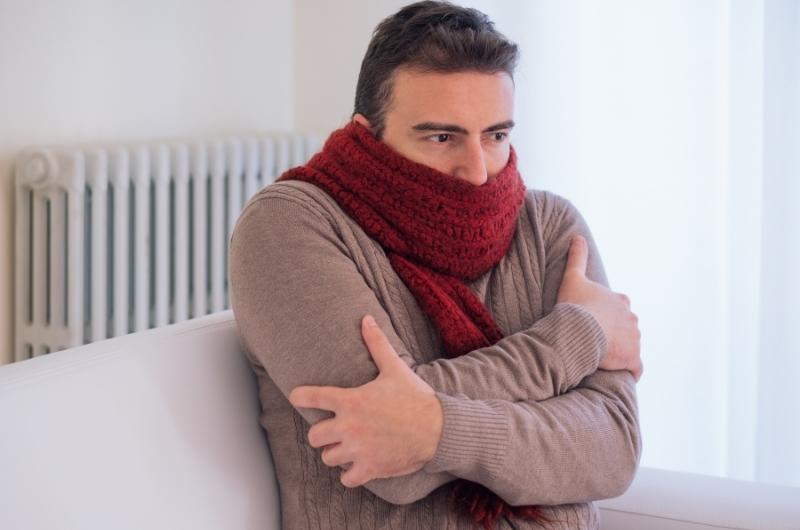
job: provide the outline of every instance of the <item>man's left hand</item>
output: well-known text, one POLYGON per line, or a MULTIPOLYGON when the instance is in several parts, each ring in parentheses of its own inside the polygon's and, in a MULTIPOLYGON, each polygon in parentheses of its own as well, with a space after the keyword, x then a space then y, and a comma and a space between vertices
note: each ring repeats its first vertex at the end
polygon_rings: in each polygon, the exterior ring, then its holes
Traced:
POLYGON ((443 418, 441 405, 433 389, 414 372, 399 356, 371 316, 366 316, 362 321, 362 336, 380 373, 375 379, 359 387, 351 388, 312 386, 299 386, 290 391, 289 400, 296 407, 312 408, 333 411, 335 416, 317 423, 309 429, 308 438, 312 447, 324 447, 321 458, 326 465, 346 467, 340 479, 345 487, 360 486, 373 479, 410 474, 422 468, 426 462, 433 458, 441 436, 443 418))

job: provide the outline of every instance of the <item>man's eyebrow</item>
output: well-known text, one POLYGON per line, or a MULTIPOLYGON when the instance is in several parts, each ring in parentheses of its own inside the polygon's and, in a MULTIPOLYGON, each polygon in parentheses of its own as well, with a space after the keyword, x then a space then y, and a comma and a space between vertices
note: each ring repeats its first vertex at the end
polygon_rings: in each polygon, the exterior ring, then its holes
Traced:
MULTIPOLYGON (((440 131, 467 134, 468 132, 466 129, 458 125, 432 122, 424 122, 412 126, 412 129, 416 131, 440 131)), ((500 130, 509 129, 513 128, 515 124, 513 120, 509 120, 493 125, 483 130, 482 133, 494 132, 500 130)))
POLYGON ((441 131, 459 133, 465 134, 469 132, 463 127, 457 125, 440 123, 428 122, 424 122, 412 126, 412 129, 416 131, 441 131))
POLYGON ((508 129, 512 129, 515 125, 514 120, 509 120, 493 125, 481 131, 485 133, 488 132, 494 132, 500 130, 508 129))

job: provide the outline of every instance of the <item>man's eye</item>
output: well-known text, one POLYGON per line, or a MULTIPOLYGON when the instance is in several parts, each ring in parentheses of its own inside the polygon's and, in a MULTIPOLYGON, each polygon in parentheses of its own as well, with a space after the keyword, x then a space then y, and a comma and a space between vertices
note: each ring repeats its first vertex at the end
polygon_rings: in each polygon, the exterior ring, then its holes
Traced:
POLYGON ((433 140, 437 143, 443 143, 447 142, 450 138, 451 136, 450 134, 442 133, 443 134, 439 134, 432 136, 433 140))
POLYGON ((494 135, 494 140, 499 142, 504 140, 508 137, 508 133, 506 132, 495 132, 494 135))

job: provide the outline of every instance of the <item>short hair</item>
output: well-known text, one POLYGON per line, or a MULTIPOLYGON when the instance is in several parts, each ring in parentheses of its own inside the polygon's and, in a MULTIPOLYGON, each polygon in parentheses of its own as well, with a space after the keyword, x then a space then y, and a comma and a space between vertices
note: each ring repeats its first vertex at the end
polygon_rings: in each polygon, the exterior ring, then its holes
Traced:
POLYGON ((421 1, 409 5, 380 22, 375 29, 362 62, 356 89, 354 112, 364 115, 370 122, 373 134, 380 139, 384 130, 386 110, 391 101, 393 76, 397 69, 403 67, 425 72, 449 73, 467 71, 490 73, 506 72, 512 79, 519 55, 517 46, 494 28, 494 24, 484 13, 472 8, 466 8, 443 1, 421 1))

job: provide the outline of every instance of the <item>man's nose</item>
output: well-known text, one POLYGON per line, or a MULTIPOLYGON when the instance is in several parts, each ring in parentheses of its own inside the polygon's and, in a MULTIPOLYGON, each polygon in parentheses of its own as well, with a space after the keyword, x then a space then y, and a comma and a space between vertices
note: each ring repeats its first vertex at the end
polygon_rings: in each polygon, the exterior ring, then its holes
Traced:
POLYGON ((486 165, 485 155, 480 140, 466 142, 465 151, 462 155, 462 158, 454 174, 455 176, 476 186, 484 184, 488 179, 488 173, 486 165))

